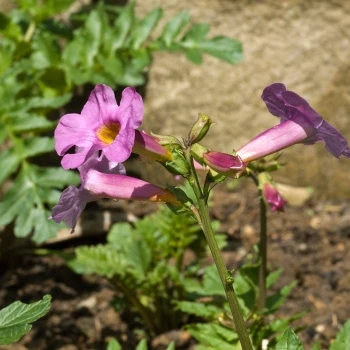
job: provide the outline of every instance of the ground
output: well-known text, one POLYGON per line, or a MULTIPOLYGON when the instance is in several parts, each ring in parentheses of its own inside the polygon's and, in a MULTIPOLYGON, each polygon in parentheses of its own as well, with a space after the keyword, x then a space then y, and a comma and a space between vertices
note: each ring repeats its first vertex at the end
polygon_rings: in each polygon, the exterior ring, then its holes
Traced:
MULTIPOLYGON (((287 208, 285 213, 269 213, 269 266, 271 270, 282 267, 284 271, 279 282, 279 287, 296 279, 297 286, 280 312, 279 316, 287 316, 299 311, 309 311, 302 319, 295 323, 294 327, 306 326, 299 334, 308 350, 318 338, 326 349, 341 326, 350 315, 348 309, 350 302, 350 203, 346 201, 325 201, 314 199, 300 208, 287 208)), ((133 350, 138 339, 131 329, 137 326, 131 313, 118 314, 110 304, 116 292, 106 279, 98 277, 82 277, 74 274, 59 257, 51 256, 37 256, 25 254, 9 258, 0 266, 0 307, 19 299, 25 302, 40 300, 44 294, 51 294, 53 298, 52 308, 48 315, 35 323, 33 329, 17 345, 4 347, 0 349, 25 350, 105 350, 108 337, 116 337, 123 345, 123 349, 133 350)), ((216 190, 213 200, 212 216, 222 222, 221 230, 227 234, 229 239, 229 248, 224 253, 227 264, 234 268, 239 266, 258 239, 258 205, 254 188, 245 186, 229 190, 222 185, 216 190)), ((189 349, 194 345, 185 332, 176 331, 155 339, 153 349, 163 349, 161 343, 174 339, 183 345, 176 349, 189 349)), ((63 243, 55 243, 55 248, 62 248, 69 252, 77 244, 91 244, 103 241, 104 237, 82 237, 77 240, 72 239, 63 243)), ((141 215, 155 207, 137 205, 132 207, 135 215, 141 215)))

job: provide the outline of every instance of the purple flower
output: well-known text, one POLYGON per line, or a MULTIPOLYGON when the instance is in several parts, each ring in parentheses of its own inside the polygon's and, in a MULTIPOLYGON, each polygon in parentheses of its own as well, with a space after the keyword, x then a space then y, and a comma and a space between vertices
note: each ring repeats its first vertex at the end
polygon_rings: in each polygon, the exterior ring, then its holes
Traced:
POLYGON ((109 87, 101 84, 96 86, 91 93, 88 100, 80 114, 66 114, 60 120, 55 132, 55 148, 57 152, 62 157, 62 165, 64 169, 76 168, 82 165, 89 157, 89 156, 97 151, 101 151, 109 161, 116 162, 123 162, 130 156, 135 137, 135 129, 139 127, 143 118, 143 104, 141 96, 131 87, 124 89, 119 107, 116 101, 113 90, 109 87), (65 153, 74 146, 78 147, 78 152, 71 154, 65 153))
POLYGON ((81 186, 78 188, 70 186, 61 194, 58 204, 53 208, 51 219, 58 223, 64 221, 71 228, 73 233, 79 217, 88 202, 95 201, 100 198, 125 199, 159 202, 167 202, 176 205, 180 205, 176 198, 171 192, 159 187, 141 180, 124 175, 126 170, 123 165, 110 162, 102 155, 98 158, 96 153, 87 159, 83 166, 79 167, 81 182, 81 186))
POLYGON ((283 212, 286 201, 283 199, 278 191, 273 185, 269 183, 265 183, 263 186, 263 195, 265 200, 269 205, 272 211, 279 211, 283 212))
POLYGON ((211 151, 203 154, 203 161, 212 169, 218 173, 222 174, 226 176, 231 176, 235 177, 238 173, 239 174, 246 170, 246 165, 239 156, 234 156, 226 153, 216 152, 211 151))
POLYGON ((256 137, 238 150, 237 154, 241 157, 244 162, 249 162, 279 151, 292 145, 298 143, 302 143, 309 145, 322 141, 324 142, 327 150, 338 159, 342 155, 350 158, 350 151, 347 140, 332 126, 325 121, 318 113, 311 108, 307 101, 292 91, 288 91, 284 85, 279 83, 275 83, 265 88, 262 95, 262 98, 271 114, 281 118, 280 124, 264 132, 256 137))

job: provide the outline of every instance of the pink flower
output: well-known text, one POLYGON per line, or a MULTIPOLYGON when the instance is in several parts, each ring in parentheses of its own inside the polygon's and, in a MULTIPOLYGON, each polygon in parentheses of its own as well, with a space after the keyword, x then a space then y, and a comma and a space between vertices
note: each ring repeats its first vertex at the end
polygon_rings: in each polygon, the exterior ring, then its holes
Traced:
POLYGON ((57 152, 62 157, 62 166, 66 169, 76 168, 82 165, 89 157, 89 156, 97 151, 102 151, 102 153, 109 161, 116 162, 123 162, 130 156, 135 137, 135 129, 139 127, 143 118, 143 104, 141 96, 131 87, 124 89, 119 107, 116 101, 113 90, 109 87, 101 84, 96 86, 91 93, 88 100, 80 114, 66 114, 60 120, 55 132, 55 148, 57 152), (74 146, 78 147, 78 152, 71 154, 65 153, 74 146))
POLYGON ((309 145, 319 142, 324 142, 327 150, 338 159, 342 155, 350 158, 350 151, 347 140, 332 126, 325 121, 318 113, 311 108, 307 101, 295 93, 287 90, 283 84, 277 83, 264 88, 262 98, 271 114, 281 118, 280 124, 267 130, 253 139, 236 152, 244 162, 249 162, 279 151, 292 145, 298 143, 302 143, 309 145))
POLYGON ((235 177, 239 174, 245 171, 246 165, 239 156, 234 156, 229 154, 218 152, 210 151, 203 154, 203 160, 205 163, 207 165, 216 172, 229 177, 235 177))
POLYGON ((71 228, 73 233, 78 220, 87 203, 101 198, 124 199, 159 202, 167 202, 176 205, 180 205, 175 196, 170 192, 157 186, 135 178, 124 175, 126 170, 123 165, 110 162, 102 155, 98 158, 96 153, 87 159, 83 166, 79 167, 81 182, 81 186, 78 188, 71 186, 64 190, 60 197, 58 204, 53 209, 51 219, 58 223, 64 221, 71 228))
POLYGON ((283 199, 278 191, 273 185, 269 183, 265 183, 263 186, 263 195, 265 200, 269 205, 272 211, 279 211, 283 212, 286 201, 283 199))

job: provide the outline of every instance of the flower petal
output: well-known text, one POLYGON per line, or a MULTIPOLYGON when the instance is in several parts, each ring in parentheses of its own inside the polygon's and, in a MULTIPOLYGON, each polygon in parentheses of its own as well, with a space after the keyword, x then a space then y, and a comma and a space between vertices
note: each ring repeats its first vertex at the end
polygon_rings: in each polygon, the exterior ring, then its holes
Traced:
POLYGON ((61 195, 58 203, 52 210, 52 216, 49 218, 52 219, 57 223, 63 221, 72 229, 71 233, 73 233, 78 220, 87 203, 91 201, 95 200, 95 197, 80 187, 80 189, 70 186, 64 190, 61 195))
POLYGON ((84 106, 81 115, 87 120, 92 123, 97 122, 99 126, 104 123, 106 125, 112 121, 116 113, 118 106, 115 98, 114 91, 108 85, 100 84, 95 86, 89 97, 88 102, 84 106))
POLYGON ((122 125, 122 120, 127 120, 129 126, 135 129, 141 125, 143 117, 144 112, 144 108, 142 99, 141 95, 136 92, 135 88, 130 87, 123 89, 119 110, 119 114, 121 119, 120 121, 122 125))

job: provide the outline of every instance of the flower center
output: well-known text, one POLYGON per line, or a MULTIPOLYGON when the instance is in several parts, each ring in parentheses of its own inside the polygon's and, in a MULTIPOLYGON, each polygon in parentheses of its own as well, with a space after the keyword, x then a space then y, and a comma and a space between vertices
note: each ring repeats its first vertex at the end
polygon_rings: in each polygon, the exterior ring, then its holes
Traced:
POLYGON ((103 142, 107 144, 111 144, 115 139, 117 137, 120 130, 120 124, 118 123, 109 123, 111 124, 101 126, 97 131, 97 137, 103 142))

